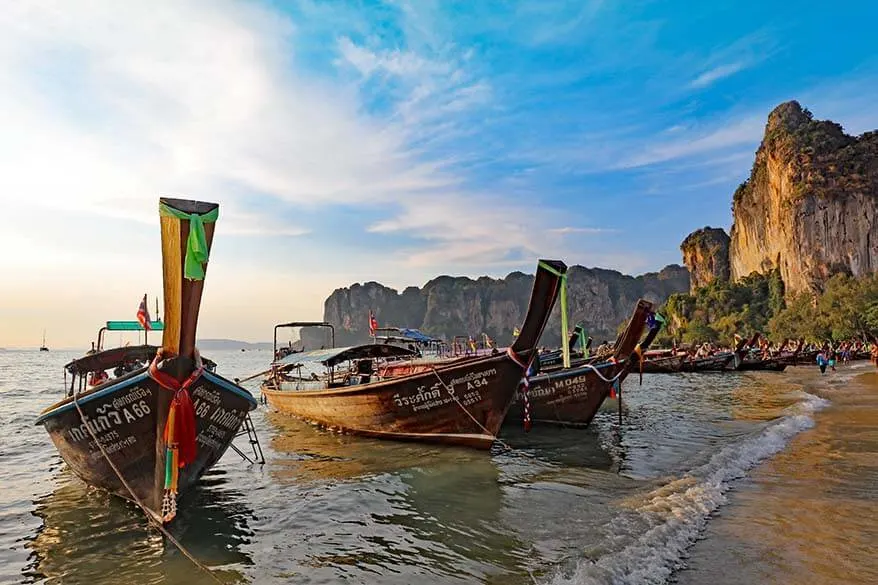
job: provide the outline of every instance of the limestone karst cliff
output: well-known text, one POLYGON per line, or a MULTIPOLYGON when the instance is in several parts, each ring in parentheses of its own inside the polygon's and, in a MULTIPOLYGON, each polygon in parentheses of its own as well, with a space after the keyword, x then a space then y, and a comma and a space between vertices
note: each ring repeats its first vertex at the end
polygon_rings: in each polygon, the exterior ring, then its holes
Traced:
POLYGON ((750 177, 734 194, 730 254, 732 278, 738 279, 755 271, 761 272, 778 267, 788 292, 820 290, 822 283, 835 272, 845 272, 858 276, 878 270, 878 220, 875 215, 878 196, 878 132, 869 132, 858 137, 847 135, 839 124, 829 121, 818 121, 796 101, 789 101, 778 106, 769 116, 762 143, 758 149, 750 177))
POLYGON ((712 228, 707 226, 689 234, 680 247, 683 257, 683 261, 690 273, 690 286, 693 293, 698 289, 709 284, 717 279, 729 281, 730 277, 730 267, 729 252, 730 238, 723 228, 712 228))
MULTIPOLYGON (((484 332, 503 345, 512 341, 512 330, 523 322, 534 276, 514 271, 503 279, 441 276, 430 281, 421 288, 409 287, 400 293, 373 281, 335 290, 324 303, 324 319, 336 326, 336 344, 342 345, 368 340, 368 311, 373 309, 380 326, 417 327, 426 333, 449 339, 456 335, 478 335, 484 332)), ((634 277, 611 270, 573 266, 568 273, 569 309, 572 322, 584 322, 589 333, 598 341, 615 337, 618 326, 628 317, 637 299, 642 297, 658 303, 663 302, 670 294, 689 290, 689 273, 681 266, 671 265, 656 273, 649 273, 634 277)), ((542 342, 549 345, 559 343, 560 313, 557 305, 542 342)))

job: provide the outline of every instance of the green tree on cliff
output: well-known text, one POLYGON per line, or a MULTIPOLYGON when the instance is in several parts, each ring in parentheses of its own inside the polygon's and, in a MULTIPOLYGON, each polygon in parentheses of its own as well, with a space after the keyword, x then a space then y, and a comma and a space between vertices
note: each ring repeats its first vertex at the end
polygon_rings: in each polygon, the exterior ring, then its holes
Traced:
POLYGON ((663 308, 670 318, 666 339, 684 343, 716 342, 731 344, 735 334, 747 335, 757 331, 765 331, 772 316, 784 307, 784 287, 778 269, 765 274, 754 273, 734 283, 718 279, 699 289, 693 294, 672 294, 663 308))
POLYGON ((810 341, 818 342, 833 339, 838 340, 875 334, 878 330, 878 277, 870 276, 858 279, 846 274, 836 274, 825 283, 823 293, 816 296, 805 293, 800 293, 792 298, 786 308, 778 312, 771 321, 770 332, 774 338, 791 337, 803 337, 810 341))

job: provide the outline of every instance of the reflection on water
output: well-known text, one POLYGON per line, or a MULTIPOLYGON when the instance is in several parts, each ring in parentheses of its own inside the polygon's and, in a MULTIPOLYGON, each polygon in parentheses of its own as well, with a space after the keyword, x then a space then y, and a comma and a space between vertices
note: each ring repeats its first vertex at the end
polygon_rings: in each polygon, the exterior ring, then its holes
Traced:
MULTIPOLYGON (((28 566, 22 571, 26 582, 103 584, 124 582, 141 583, 212 583, 210 577, 200 572, 154 528, 150 527, 143 514, 135 505, 84 484, 65 469, 60 479, 61 485, 51 493, 36 500, 33 514, 42 520, 42 526, 25 545, 31 552, 28 566)), ((253 513, 240 502, 239 493, 222 491, 222 476, 207 475, 201 484, 183 496, 178 517, 170 528, 171 534, 205 565, 217 570, 217 576, 229 583, 244 581, 240 571, 229 567, 253 564, 249 557, 240 547, 250 543, 253 533, 248 526, 253 513)))
POLYGON ((381 582, 409 583, 419 576, 429 576, 432 582, 470 582, 476 578, 515 567, 523 546, 498 523, 498 515, 504 504, 497 467, 489 453, 461 448, 446 448, 414 443, 383 441, 323 431, 281 414, 269 413, 268 420, 280 430, 271 440, 271 449, 277 455, 271 462, 270 474, 277 484, 291 489, 282 492, 297 502, 294 517, 276 519, 270 530, 284 533, 284 563, 297 562, 303 567, 295 574, 306 582, 333 582, 345 578, 367 579, 369 575, 382 575, 381 582), (312 529, 316 518, 324 518, 319 534, 312 529))
MULTIPOLYGON (((855 379, 850 368, 823 377, 813 368, 789 368, 786 373, 646 375, 642 387, 631 377, 624 388, 625 417, 620 427, 614 407, 603 409, 588 429, 565 429, 537 423, 529 434, 518 424, 503 426, 502 439, 511 448, 488 452, 376 440, 327 432, 262 407, 252 416, 268 460, 264 466, 246 466, 231 451, 194 491, 184 495, 172 531, 193 554, 228 582, 260 583, 505 584, 663 583, 670 579, 686 583, 878 583, 872 551, 878 540, 874 524, 878 474, 878 379, 855 379)), ((42 428, 31 425, 40 407, 56 399, 60 388, 53 375, 70 356, 32 354, 0 355, 0 421, 7 432, 0 437, 3 488, 0 492, 0 582, 57 583, 207 583, 212 582, 153 530, 135 506, 84 485, 65 469, 42 428)), ((268 356, 259 352, 217 352, 222 375, 238 377, 263 369, 268 356)))

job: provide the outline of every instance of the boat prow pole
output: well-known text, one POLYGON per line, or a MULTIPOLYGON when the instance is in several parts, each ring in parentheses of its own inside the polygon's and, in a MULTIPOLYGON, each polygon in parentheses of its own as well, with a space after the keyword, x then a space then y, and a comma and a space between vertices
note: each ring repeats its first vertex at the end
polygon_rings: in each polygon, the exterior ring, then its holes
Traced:
POLYGON ((182 382, 195 367, 195 343, 198 318, 208 259, 219 209, 219 204, 161 197, 160 203, 164 304, 165 321, 162 342, 162 351, 165 356, 177 356, 176 360, 168 360, 161 369, 182 382))
POLYGON ((549 318, 550 314, 561 291, 566 278, 567 266, 562 261, 540 259, 538 264, 530 300, 524 322, 521 327, 518 335, 509 350, 519 356, 527 356, 529 360, 535 352, 538 342, 542 335, 549 318))

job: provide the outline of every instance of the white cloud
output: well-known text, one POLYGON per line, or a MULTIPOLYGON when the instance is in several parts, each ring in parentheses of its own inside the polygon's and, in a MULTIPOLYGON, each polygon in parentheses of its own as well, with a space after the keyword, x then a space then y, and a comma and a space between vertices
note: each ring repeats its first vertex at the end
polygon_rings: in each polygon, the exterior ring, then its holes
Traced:
POLYGON ((688 136, 672 141, 664 141, 637 148, 640 152, 621 161, 616 168, 631 168, 651 165, 682 158, 697 156, 746 144, 758 144, 765 126, 765 114, 749 115, 726 123, 706 132, 693 132, 688 136))
POLYGON ((381 72, 406 78, 418 78, 423 76, 442 75, 449 75, 453 72, 451 66, 445 63, 428 60, 412 52, 396 49, 377 52, 355 44, 349 37, 341 37, 338 42, 339 49, 342 59, 354 67, 364 77, 369 77, 377 72, 381 72))
POLYGON ((597 234, 613 232, 617 231, 617 230, 606 228, 580 227, 564 226, 566 227, 555 228, 551 229, 550 232, 561 235, 576 234, 597 234))
MULTIPOLYGON (((395 114, 403 124, 409 138, 416 138, 427 132, 435 133, 438 124, 444 133, 450 130, 447 114, 462 112, 472 107, 489 103, 492 93, 490 85, 485 79, 480 79, 466 68, 472 51, 463 51, 452 44, 437 45, 435 38, 418 26, 416 34, 433 39, 423 53, 408 49, 398 48, 370 47, 356 43, 348 37, 342 36, 338 41, 340 57, 335 64, 343 69, 349 65, 359 76, 361 81, 367 81, 375 77, 396 82, 397 86, 389 87, 383 86, 384 98, 395 102, 395 114)), ((406 14, 410 16, 415 13, 408 7, 406 14)))
POLYGON ((692 88, 701 89, 709 86, 720 80, 731 76, 745 69, 745 64, 741 62, 737 62, 716 66, 702 73, 688 85, 692 88))
MULTIPOLYGON (((227 0, 133 3, 99 0, 75 8, 62 0, 10 4, 0 14, 0 197, 4 211, 51 218, 48 224, 66 237, 29 249, 28 267, 49 274, 59 259, 94 258, 77 273, 83 289, 105 277, 99 259, 110 259, 118 282, 142 290, 155 276, 143 276, 142 257, 154 257, 154 249, 126 249, 125 225, 154 225, 158 195, 182 196, 221 202, 222 234, 299 236, 309 229, 275 212, 281 207, 317 212, 338 205, 393 209, 398 214, 376 223, 376 233, 414 235, 422 239, 398 258, 428 275, 452 259, 469 260, 477 247, 484 263, 507 261, 511 248, 535 255, 557 244, 551 237, 536 236, 552 227, 548 214, 535 209, 514 211, 465 186, 466 178, 412 146, 412 140, 440 140, 442 133, 460 131, 453 117, 491 98, 490 83, 469 72, 469 55, 450 46, 429 45, 427 52, 366 48, 342 39, 336 48, 361 78, 381 74, 404 80, 396 117, 388 120, 367 114, 358 89, 297 67, 295 23, 274 11, 253 4, 227 0), (82 233, 112 225, 119 231, 110 246, 82 238, 82 233), (259 203, 270 195, 271 209, 259 203)), ((23 277, 15 282, 17 298, 25 298, 36 282, 23 277)), ((13 248, 26 242, 20 234, 3 236, 4 243, 13 248)), ((263 279, 261 288, 248 290, 256 305, 269 283, 263 279)), ((105 302, 97 302, 90 317, 100 322, 105 302)), ((300 290, 316 279, 299 274, 300 290)), ((153 245, 158 235, 138 236, 153 245)), ((323 263, 344 263, 344 259, 327 257, 323 263)), ((296 273, 295 267, 285 267, 287 279, 296 273)), ((230 295, 219 286, 214 294, 230 295)), ((11 265, 3 258, 0 271, 11 265)))
POLYGON ((397 256, 406 266, 415 267, 442 265, 487 266, 502 266, 510 263, 518 265, 522 263, 522 256, 532 258, 543 255, 561 255, 561 240, 554 235, 548 221, 538 216, 534 217, 532 210, 503 199, 485 196, 473 198, 447 193, 422 201, 416 206, 410 207, 391 218, 373 224, 368 230, 375 233, 401 233, 437 242, 437 246, 426 248, 413 246, 398 251, 397 256))

